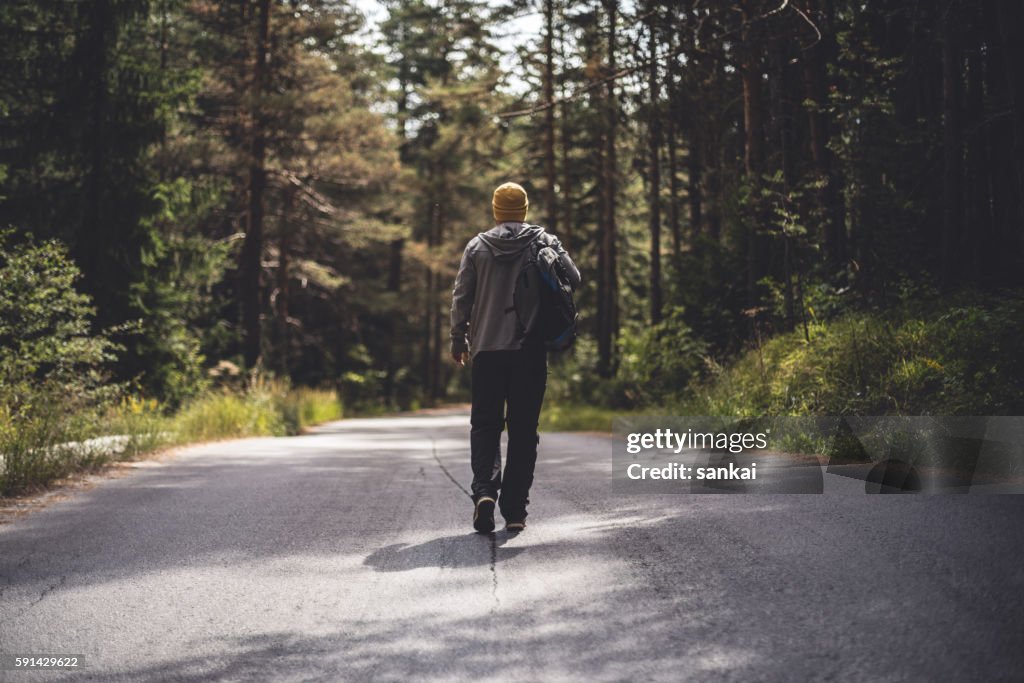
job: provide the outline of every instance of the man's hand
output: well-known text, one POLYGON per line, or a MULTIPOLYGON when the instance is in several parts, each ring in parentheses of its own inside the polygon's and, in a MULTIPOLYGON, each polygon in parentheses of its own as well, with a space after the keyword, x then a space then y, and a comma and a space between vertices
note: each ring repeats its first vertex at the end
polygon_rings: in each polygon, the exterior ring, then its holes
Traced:
POLYGON ((451 354, 453 360, 457 365, 461 366, 465 366, 466 361, 468 358, 468 352, 464 351, 458 351, 451 354))

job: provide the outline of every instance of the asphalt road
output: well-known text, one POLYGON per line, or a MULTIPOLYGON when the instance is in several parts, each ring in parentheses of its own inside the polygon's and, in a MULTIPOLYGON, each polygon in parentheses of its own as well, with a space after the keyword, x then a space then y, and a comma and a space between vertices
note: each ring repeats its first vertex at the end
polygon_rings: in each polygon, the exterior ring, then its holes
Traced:
POLYGON ((516 537, 471 534, 466 414, 344 421, 297 438, 255 439, 195 446, 0 527, 0 653, 82 654, 87 668, 72 673, 0 671, 0 680, 192 681, 453 680, 1024 681, 1024 496, 611 495, 611 446, 606 436, 544 434, 528 530, 516 537))

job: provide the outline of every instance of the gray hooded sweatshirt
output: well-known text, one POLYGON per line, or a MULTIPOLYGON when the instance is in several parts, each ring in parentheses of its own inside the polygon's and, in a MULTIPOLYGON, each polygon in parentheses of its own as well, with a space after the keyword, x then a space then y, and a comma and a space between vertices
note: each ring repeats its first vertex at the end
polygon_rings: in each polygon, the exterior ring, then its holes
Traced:
POLYGON ((512 309, 515 283, 524 261, 529 255, 527 248, 534 240, 540 240, 542 245, 554 248, 559 255, 574 289, 579 287, 581 280, 579 271, 557 238, 544 232, 544 228, 519 222, 504 222, 470 240, 464 252, 454 286, 451 313, 451 349, 453 353, 468 351, 471 347, 473 356, 482 351, 519 350, 524 340, 517 335, 515 313, 512 309))

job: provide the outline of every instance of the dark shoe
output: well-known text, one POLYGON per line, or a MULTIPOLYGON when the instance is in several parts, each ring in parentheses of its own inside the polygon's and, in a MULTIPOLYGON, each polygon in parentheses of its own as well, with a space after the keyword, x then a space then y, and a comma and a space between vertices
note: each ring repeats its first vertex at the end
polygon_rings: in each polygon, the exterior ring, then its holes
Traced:
POLYGON ((517 534, 521 532, 526 529, 526 524, 525 520, 520 520, 516 521, 507 521, 506 523, 505 530, 510 534, 517 534))
POLYGON ((493 531, 495 527, 494 517, 495 503, 495 499, 485 496, 477 500, 474 507, 473 526, 476 531, 482 533, 489 533, 493 531))

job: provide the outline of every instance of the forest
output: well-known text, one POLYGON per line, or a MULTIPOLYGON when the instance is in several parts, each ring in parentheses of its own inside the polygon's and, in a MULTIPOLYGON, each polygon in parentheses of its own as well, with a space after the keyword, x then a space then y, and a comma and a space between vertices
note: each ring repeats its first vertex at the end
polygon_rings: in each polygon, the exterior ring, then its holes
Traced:
POLYGON ((96 449, 68 456, 61 443, 118 435, 143 451, 180 429, 180 439, 298 431, 306 423, 352 413, 403 410, 467 400, 469 376, 448 358, 448 309, 460 252, 472 236, 491 227, 490 192, 503 181, 517 181, 530 193, 530 220, 558 236, 582 270, 580 337, 571 351, 551 357, 546 418, 549 428, 604 428, 612 412, 646 410, 683 414, 1022 414, 1024 405, 1024 44, 1016 37, 1024 6, 1009 0, 590 0, 286 0, 5 0, 0 6, 0 452, 5 455, 1 490, 14 490, 107 457, 96 449))

